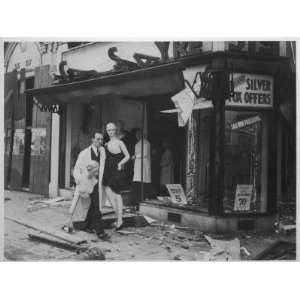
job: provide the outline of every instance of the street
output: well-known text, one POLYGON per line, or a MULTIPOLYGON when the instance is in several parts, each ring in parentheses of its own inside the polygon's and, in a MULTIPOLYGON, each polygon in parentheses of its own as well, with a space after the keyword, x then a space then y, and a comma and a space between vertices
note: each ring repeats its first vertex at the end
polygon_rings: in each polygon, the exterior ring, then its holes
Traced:
MULTIPOLYGON (((174 224, 162 224, 158 226, 132 227, 125 228, 124 234, 118 233, 112 229, 106 231, 111 235, 112 242, 105 242, 97 240, 95 235, 83 232, 77 232, 72 234, 86 239, 89 247, 98 247, 104 253, 106 260, 113 261, 163 261, 172 260, 197 261, 212 260, 209 254, 211 249, 210 245, 204 237, 204 233, 198 231, 181 229, 177 229, 174 224)), ((8 219, 7 216, 11 216, 46 225, 49 227, 59 230, 65 223, 67 216, 67 211, 70 204, 65 201, 58 205, 45 207, 42 206, 35 209, 29 209, 31 201, 36 200, 39 196, 27 193, 5 191, 5 259, 16 261, 40 261, 81 260, 85 257, 73 251, 67 250, 40 242, 32 241, 28 238, 28 234, 36 234, 39 232, 8 219)), ((209 234, 210 237, 222 240, 230 240, 238 238, 242 247, 246 249, 247 254, 241 250, 241 260, 250 260, 278 239, 292 241, 296 238, 294 234, 288 236, 274 233, 242 233, 228 235, 218 234, 209 234)))

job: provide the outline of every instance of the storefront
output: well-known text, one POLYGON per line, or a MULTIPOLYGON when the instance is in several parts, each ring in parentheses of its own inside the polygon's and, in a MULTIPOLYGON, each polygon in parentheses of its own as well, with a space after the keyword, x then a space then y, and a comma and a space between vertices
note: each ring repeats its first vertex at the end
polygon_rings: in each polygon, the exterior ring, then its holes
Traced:
POLYGON ((163 204, 158 201, 146 201, 141 207, 142 212, 155 218, 159 218, 166 221, 177 222, 187 226, 195 226, 203 230, 216 231, 232 231, 242 229, 253 229, 264 230, 270 228, 274 225, 278 202, 286 196, 285 190, 286 173, 293 170, 285 164, 286 158, 286 136, 291 136, 292 131, 284 117, 281 107, 292 102, 293 89, 289 81, 291 73, 287 57, 278 56, 282 50, 279 44, 273 43, 273 50, 259 50, 257 44, 250 52, 238 51, 230 46, 239 44, 227 42, 223 52, 208 53, 196 56, 188 55, 187 51, 179 60, 185 64, 184 76, 195 88, 201 77, 196 75, 198 71, 203 74, 205 69, 211 78, 210 100, 212 100, 212 107, 194 108, 187 125, 186 193, 188 200, 188 205, 163 204))
MULTIPOLYGON (((71 192, 73 167, 79 152, 90 143, 90 134, 97 130, 102 132, 108 121, 124 121, 126 131, 142 126, 153 148, 158 148, 163 139, 167 139, 174 157, 174 181, 169 183, 181 184, 187 199, 187 204, 175 204, 161 197, 144 201, 140 211, 154 217, 208 230, 265 229, 273 225, 277 199, 283 195, 277 184, 282 182, 283 165, 282 160, 284 144, 282 140, 286 128, 279 106, 289 98, 287 76, 289 69, 288 60, 284 55, 284 43, 224 42, 175 42, 168 43, 93 43, 61 53, 62 58, 72 70, 67 74, 76 73, 75 80, 66 76, 66 81, 48 87, 32 90, 27 93, 33 96, 43 105, 53 109, 58 108, 56 115, 56 126, 60 129, 56 146, 51 149, 55 156, 51 156, 51 179, 59 178, 53 193, 67 195, 71 192), (178 113, 171 98, 186 90, 193 94, 195 103, 185 126, 178 127, 178 113), (209 92, 203 97, 204 86, 202 73, 210 77, 209 92), (82 74, 79 70, 90 70, 82 74)), ((153 186, 159 186, 159 173, 152 162, 153 186)), ((159 187, 155 190, 160 194, 159 187)))
POLYGON ((51 142, 51 122, 52 118, 51 113, 40 110, 34 101, 33 97, 24 93, 25 90, 40 86, 51 84, 51 73, 56 71, 56 66, 60 55, 60 51, 66 47, 63 43, 51 42, 47 43, 31 42, 13 42, 8 44, 5 54, 5 172, 4 176, 5 180, 5 187, 13 190, 22 191, 28 191, 39 194, 48 194, 49 185, 51 142))

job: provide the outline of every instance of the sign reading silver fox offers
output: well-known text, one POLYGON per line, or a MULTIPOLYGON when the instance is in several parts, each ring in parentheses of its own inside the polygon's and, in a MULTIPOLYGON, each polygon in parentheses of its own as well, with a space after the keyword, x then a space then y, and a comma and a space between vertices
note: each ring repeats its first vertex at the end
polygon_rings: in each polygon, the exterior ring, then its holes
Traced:
POLYGON ((273 76, 267 75, 250 74, 238 73, 233 73, 234 91, 234 97, 226 100, 226 106, 241 107, 248 107, 257 108, 261 107, 268 108, 273 108, 273 100, 274 80, 273 76))

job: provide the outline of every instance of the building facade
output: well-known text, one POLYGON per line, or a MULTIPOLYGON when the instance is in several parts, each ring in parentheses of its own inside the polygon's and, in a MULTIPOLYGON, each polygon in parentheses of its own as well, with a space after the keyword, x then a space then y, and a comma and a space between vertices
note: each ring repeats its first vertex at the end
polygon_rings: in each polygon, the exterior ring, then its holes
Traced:
MULTIPOLYGON (((54 197, 59 195, 70 196, 72 192, 72 170, 79 152, 90 143, 90 134, 95 131, 103 131, 107 122, 123 120, 128 131, 138 127, 143 128, 153 148, 159 154, 161 141, 168 140, 174 159, 174 183, 183 186, 188 202, 185 206, 150 199, 141 204, 141 211, 164 220, 177 221, 187 225, 198 225, 209 230, 234 230, 244 226, 251 228, 266 227, 273 222, 278 202, 290 198, 294 191, 295 137, 295 99, 293 43, 284 41, 276 42, 206 42, 97 42, 84 44, 70 49, 66 43, 55 45, 50 42, 46 49, 55 49, 46 54, 43 44, 31 43, 27 47, 40 52, 34 57, 21 60, 17 57, 24 47, 21 42, 12 50, 12 45, 6 52, 6 77, 18 77, 15 89, 20 89, 14 103, 14 112, 6 117, 7 161, 7 182, 11 189, 25 189, 54 197), (178 114, 184 114, 185 107, 179 112, 166 114, 162 112, 174 109, 173 96, 181 93, 184 98, 184 90, 193 95, 195 104, 185 126, 178 127, 178 114), (63 79, 62 61, 66 62, 75 77, 53 85, 53 78, 48 74, 60 72, 63 79), (204 79, 208 78, 208 94, 203 97, 204 79), (21 86, 25 79, 27 89, 33 90, 24 96, 21 86), (18 117, 21 103, 25 107, 18 117)), ((152 158, 153 184, 159 194, 159 168, 154 154, 152 158)), ((6 111, 10 110, 8 101, 6 111)))

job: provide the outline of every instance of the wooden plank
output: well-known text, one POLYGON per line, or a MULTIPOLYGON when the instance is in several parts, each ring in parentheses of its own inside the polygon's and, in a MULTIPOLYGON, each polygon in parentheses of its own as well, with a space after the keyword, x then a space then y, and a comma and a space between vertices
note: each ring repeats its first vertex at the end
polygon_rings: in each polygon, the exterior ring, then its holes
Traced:
POLYGON ((16 70, 15 70, 11 72, 5 73, 4 92, 5 97, 4 108, 4 112, 5 120, 10 120, 12 119, 13 109, 13 104, 18 96, 18 83, 17 74, 16 70))
POLYGON ((42 225, 36 222, 27 220, 23 218, 18 218, 11 216, 5 216, 5 219, 9 220, 26 227, 34 229, 43 233, 45 233, 52 236, 60 239, 67 242, 76 244, 78 245, 83 243, 86 242, 86 239, 81 238, 74 235, 67 234, 66 232, 42 225))
POLYGON ((13 103, 16 101, 15 98, 18 97, 18 83, 17 74, 16 70, 5 74, 4 94, 5 96, 4 108, 5 122, 5 153, 4 167, 5 173, 5 188, 9 184, 11 175, 12 150, 13 144, 14 127, 13 116, 13 103))
MULTIPOLYGON (((32 143, 37 143, 38 145, 41 141, 43 146, 41 151, 32 151, 31 154, 30 179, 30 183, 29 187, 31 192, 44 195, 48 195, 49 190, 50 172, 50 158, 51 136, 51 113, 47 112, 42 112, 35 104, 34 108, 32 124, 32 143), (38 128, 41 133, 45 133, 45 137, 38 137, 36 134, 38 128)), ((35 78, 34 87, 37 88, 47 87, 51 85, 50 69, 50 65, 40 66, 35 69, 35 78)))
POLYGON ((11 170, 10 187, 13 190, 22 190, 23 176, 24 155, 25 137, 25 126, 26 104, 26 95, 24 94, 25 88, 26 79, 25 74, 25 69, 21 69, 20 76, 20 80, 18 96, 14 98, 13 112, 14 126, 14 138, 12 156, 11 170))
POLYGON ((52 238, 47 235, 43 234, 28 234, 28 238, 33 241, 41 242, 46 244, 60 248, 71 251, 83 251, 89 249, 86 247, 82 247, 76 244, 71 243, 63 242, 57 239, 52 238))

